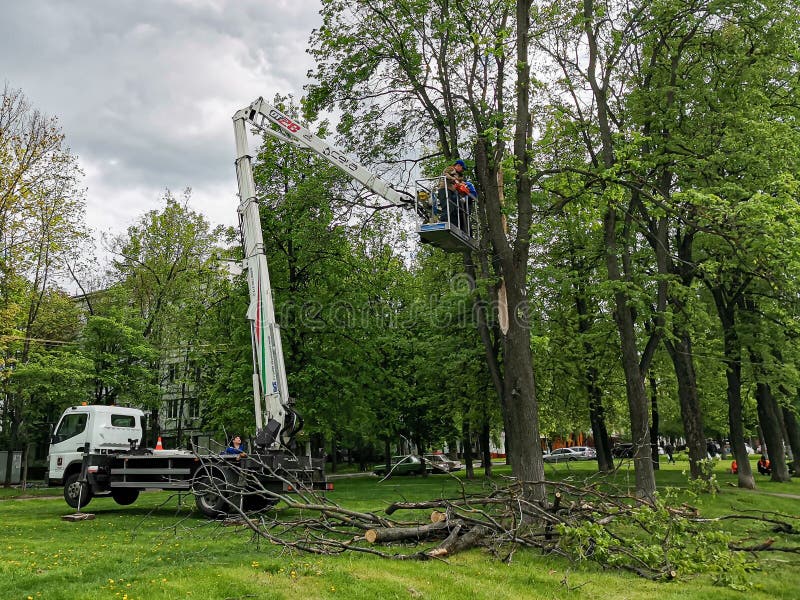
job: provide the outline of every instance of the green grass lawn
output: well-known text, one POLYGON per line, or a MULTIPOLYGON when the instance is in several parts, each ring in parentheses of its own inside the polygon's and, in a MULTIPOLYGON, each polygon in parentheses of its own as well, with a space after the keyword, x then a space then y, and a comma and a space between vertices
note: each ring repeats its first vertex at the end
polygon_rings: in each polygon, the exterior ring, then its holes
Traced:
MULTIPOLYGON (((667 583, 654 583, 623 572, 605 571, 590 562, 577 564, 529 551, 519 550, 507 565, 476 549, 444 561, 414 562, 393 561, 357 554, 323 557, 295 554, 253 540, 251 532, 206 521, 193 512, 193 498, 187 497, 182 504, 164 492, 144 493, 135 505, 121 508, 110 499, 94 499, 87 509, 96 514, 94 521, 70 523, 59 519, 71 511, 61 499, 9 497, 10 492, 0 499, 0 599, 116 598, 121 600, 189 598, 323 598, 500 599, 532 598, 727 599, 800 598, 800 556, 774 553, 760 557, 761 570, 751 574, 752 587, 744 593, 713 585, 709 577, 700 576, 667 583)), ((397 499, 419 500, 455 493, 455 483, 446 476, 398 478, 379 483, 377 478, 368 476, 338 479, 331 499, 356 510, 379 510, 397 499)), ((777 485, 760 478, 757 492, 736 489, 734 476, 724 473, 720 464, 718 476, 723 490, 717 497, 704 496, 694 503, 710 517, 727 511, 766 510, 800 514, 800 481, 777 485)), ((593 474, 589 462, 547 467, 548 477, 582 480, 593 474)), ((660 486, 686 487, 686 463, 667 466, 657 474, 660 486)), ((617 486, 632 482, 633 474, 624 468, 610 478, 617 486)), ((737 535, 748 536, 747 526, 738 524, 737 535)), ((498 467, 498 475, 508 474, 507 467, 498 467)), ((474 490, 485 484, 480 481, 470 484, 474 490)), ((749 542, 763 541, 763 534, 749 542)), ((44 494, 60 490, 36 490, 44 494)))

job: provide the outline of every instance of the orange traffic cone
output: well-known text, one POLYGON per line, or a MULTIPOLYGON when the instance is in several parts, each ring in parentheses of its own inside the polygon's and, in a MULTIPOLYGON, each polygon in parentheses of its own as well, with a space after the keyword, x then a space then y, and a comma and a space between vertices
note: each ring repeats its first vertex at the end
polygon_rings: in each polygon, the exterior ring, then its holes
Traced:
POLYGON ((158 451, 164 450, 161 437, 159 436, 157 440, 157 443, 155 447, 155 450, 158 451))

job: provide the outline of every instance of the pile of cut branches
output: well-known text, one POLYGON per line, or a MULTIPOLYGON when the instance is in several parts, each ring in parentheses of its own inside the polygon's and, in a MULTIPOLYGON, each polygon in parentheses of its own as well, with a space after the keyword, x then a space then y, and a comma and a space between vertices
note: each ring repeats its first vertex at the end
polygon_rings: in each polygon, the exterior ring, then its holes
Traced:
POLYGON ((800 516, 771 513, 728 515, 714 519, 703 518, 695 507, 677 502, 675 492, 667 491, 651 502, 601 484, 577 485, 565 482, 546 481, 524 484, 510 478, 475 493, 461 486, 459 494, 420 502, 397 501, 381 511, 363 512, 345 508, 287 478, 287 474, 278 474, 297 493, 281 494, 262 488, 252 473, 241 472, 240 482, 249 481, 247 491, 230 500, 228 514, 220 523, 247 527, 259 538, 287 549, 317 554, 366 553, 397 560, 445 559, 469 548, 481 548, 503 561, 510 561, 517 549, 526 548, 575 560, 592 560, 608 568, 626 570, 653 580, 671 579, 692 573, 711 572, 727 583, 740 581, 751 567, 753 553, 766 550, 800 554, 800 546, 785 545, 786 540, 800 532, 800 516), (755 544, 738 542, 721 528, 722 521, 747 520, 769 530, 772 538, 755 544), (256 511, 244 510, 248 494, 268 499, 268 507, 281 500, 286 507, 256 511), (534 485, 542 485, 547 491, 546 501, 531 501, 526 493, 534 485), (785 542, 774 544, 776 536, 785 542))

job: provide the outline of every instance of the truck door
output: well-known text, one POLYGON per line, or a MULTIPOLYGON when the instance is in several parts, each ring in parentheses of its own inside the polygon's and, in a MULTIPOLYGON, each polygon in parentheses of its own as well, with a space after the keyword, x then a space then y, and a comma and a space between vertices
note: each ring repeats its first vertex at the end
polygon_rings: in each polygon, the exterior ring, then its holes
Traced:
POLYGON ((65 470, 72 462, 81 462, 87 440, 89 429, 88 424, 90 416, 88 412, 71 412, 63 415, 56 428, 51 440, 48 479, 63 480, 65 470))

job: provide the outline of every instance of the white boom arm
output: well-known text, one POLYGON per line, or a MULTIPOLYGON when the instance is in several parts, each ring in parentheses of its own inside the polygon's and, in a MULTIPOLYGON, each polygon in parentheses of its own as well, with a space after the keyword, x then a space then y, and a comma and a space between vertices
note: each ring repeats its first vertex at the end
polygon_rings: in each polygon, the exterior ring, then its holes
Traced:
POLYGON ((238 211, 244 251, 244 268, 246 269, 250 299, 247 317, 251 324, 251 333, 254 369, 253 382, 257 443, 266 446, 272 446, 280 442, 282 433, 286 430, 286 421, 289 398, 279 329, 275 318, 272 294, 252 170, 252 159, 249 153, 246 123, 241 111, 234 116, 234 129, 236 145, 236 168, 240 201, 238 211))
POLYGON ((406 192, 396 190, 388 183, 357 162, 348 157, 345 153, 332 146, 261 98, 257 98, 250 106, 236 113, 234 120, 243 119, 265 133, 296 146, 314 151, 374 193, 394 204, 408 204, 414 202, 414 196, 406 192), (277 131, 270 126, 271 124, 280 127, 277 131))
POLYGON ((247 137, 247 126, 250 125, 283 141, 316 152, 376 194, 395 204, 408 204, 415 201, 411 194, 393 189, 389 184, 263 100, 259 98, 249 106, 237 112, 233 118, 236 147, 236 168, 240 201, 238 209, 244 249, 244 267, 247 272, 250 302, 246 318, 250 319, 254 369, 253 388, 257 434, 256 443, 260 446, 277 446, 281 441, 288 443, 299 429, 297 416, 290 406, 279 327, 275 318, 271 287, 263 240, 247 137), (270 124, 277 125, 281 129, 277 132, 270 124))

